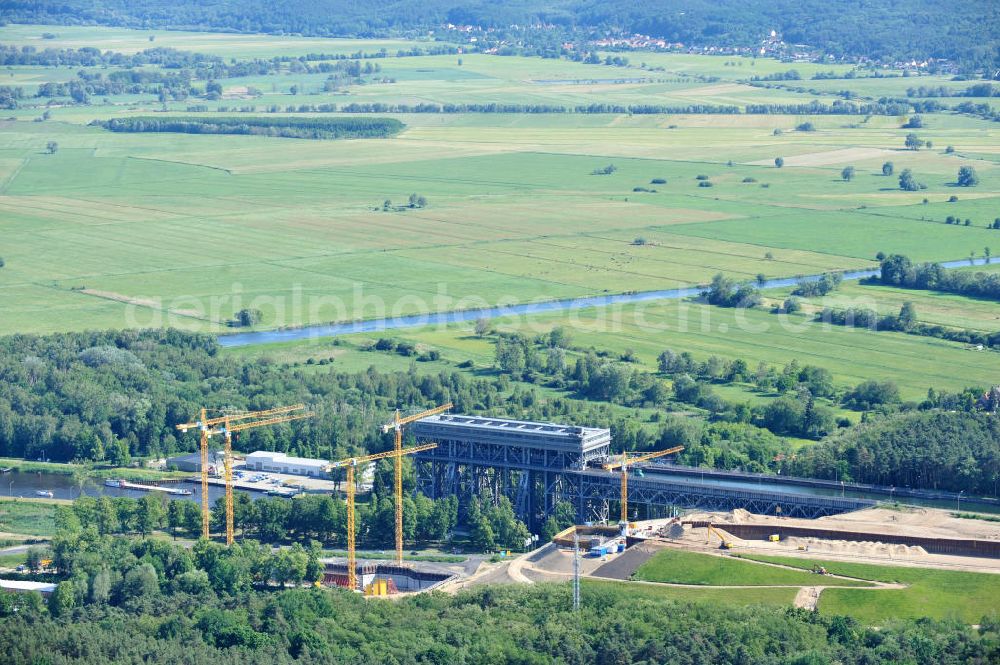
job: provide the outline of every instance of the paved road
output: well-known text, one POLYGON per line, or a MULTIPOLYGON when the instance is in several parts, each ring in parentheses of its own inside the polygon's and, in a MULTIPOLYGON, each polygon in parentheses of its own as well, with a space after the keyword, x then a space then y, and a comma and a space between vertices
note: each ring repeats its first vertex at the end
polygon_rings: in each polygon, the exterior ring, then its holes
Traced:
POLYGON ((8 547, 0 549, 0 555, 5 555, 25 553, 29 548, 36 546, 31 544, 26 544, 24 545, 20 545, 8 547))

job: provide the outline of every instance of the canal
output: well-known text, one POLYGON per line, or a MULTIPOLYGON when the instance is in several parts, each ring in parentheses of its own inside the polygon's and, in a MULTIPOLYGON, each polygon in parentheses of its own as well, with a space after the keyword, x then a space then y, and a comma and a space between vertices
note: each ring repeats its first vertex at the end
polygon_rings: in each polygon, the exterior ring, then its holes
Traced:
MULTIPOLYGON (((781 478, 736 479, 712 477, 707 469, 705 475, 672 472, 652 465, 644 465, 632 471, 632 475, 654 476, 689 485, 739 490, 763 491, 793 496, 838 497, 886 502, 891 501, 907 505, 960 511, 1000 515, 1000 505, 981 503, 971 498, 962 498, 960 502, 953 500, 906 497, 890 497, 880 492, 868 492, 845 489, 839 490, 826 487, 814 487, 784 483, 781 478)), ((0 476, 0 493, 8 497, 39 498, 37 492, 52 492, 53 498, 71 500, 80 496, 80 490, 73 484, 71 475, 13 471, 0 476)), ((103 479, 94 479, 84 489, 83 493, 89 496, 103 496, 139 498, 145 495, 144 491, 105 486, 103 479)), ((170 499, 189 499, 200 503, 200 485, 195 482, 182 481, 161 484, 193 490, 191 496, 163 495, 170 499)), ((225 494, 223 486, 209 485, 209 500, 212 505, 225 494)), ((236 489, 255 500, 264 497, 266 493, 236 489)), ((157 484, 151 482, 141 484, 157 484)))
MULTIPOLYGON (((52 498, 73 500, 80 496, 80 489, 74 485, 71 475, 45 473, 13 471, 0 475, 0 492, 3 496, 25 498, 40 498, 37 492, 52 492, 52 498)), ((106 486, 103 479, 94 478, 85 486, 83 493, 89 496, 102 496, 139 498, 147 494, 145 491, 106 486)), ((161 485, 192 490, 192 494, 188 496, 173 495, 157 492, 170 499, 191 499, 200 503, 201 497, 200 484, 186 481, 178 482, 160 483, 142 481, 146 485, 161 485)), ((209 485, 209 502, 214 505, 215 501, 226 494, 223 486, 209 485)), ((236 489, 255 499, 263 497, 266 493, 241 490, 236 489)))
POLYGON ((661 478, 668 478, 673 482, 738 490, 764 491, 795 496, 835 497, 897 503, 915 506, 991 514, 1000 514, 1000 505, 978 502, 971 498, 964 498, 960 500, 889 496, 882 492, 869 492, 846 489, 837 489, 785 483, 778 477, 771 479, 764 477, 756 479, 739 479, 712 477, 708 475, 672 472, 668 469, 660 469, 653 465, 644 465, 640 470, 647 476, 654 475, 661 478))

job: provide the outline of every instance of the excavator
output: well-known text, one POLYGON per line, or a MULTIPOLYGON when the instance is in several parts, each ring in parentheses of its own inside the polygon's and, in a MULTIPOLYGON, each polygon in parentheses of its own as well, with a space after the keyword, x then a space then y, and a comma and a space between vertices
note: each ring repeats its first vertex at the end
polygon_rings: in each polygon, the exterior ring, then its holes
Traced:
POLYGON ((726 538, 723 534, 712 525, 708 523, 707 530, 707 543, 711 543, 711 537, 713 533, 720 539, 720 549, 731 549, 734 547, 734 543, 726 538))

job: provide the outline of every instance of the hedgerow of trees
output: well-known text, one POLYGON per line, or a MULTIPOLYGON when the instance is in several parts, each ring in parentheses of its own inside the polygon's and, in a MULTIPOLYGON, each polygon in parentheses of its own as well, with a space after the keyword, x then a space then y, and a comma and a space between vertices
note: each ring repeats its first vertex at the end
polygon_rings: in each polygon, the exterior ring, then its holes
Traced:
POLYGON ((915 264, 905 255, 893 254, 881 261, 880 268, 879 282, 886 285, 915 289, 939 291, 1000 301, 1000 274, 987 272, 974 272, 963 270, 947 269, 936 263, 915 264))
POLYGON ((319 139, 385 138, 396 134, 403 129, 404 124, 394 118, 320 118, 254 117, 240 118, 218 117, 127 117, 94 122, 106 129, 115 132, 167 132, 201 134, 243 134, 290 138, 319 139))

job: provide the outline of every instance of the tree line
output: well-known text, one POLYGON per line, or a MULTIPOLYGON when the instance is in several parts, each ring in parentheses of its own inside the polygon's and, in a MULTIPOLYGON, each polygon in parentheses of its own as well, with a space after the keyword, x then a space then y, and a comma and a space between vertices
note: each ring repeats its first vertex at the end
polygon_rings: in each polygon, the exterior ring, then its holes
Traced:
POLYGON ((880 272, 876 282, 886 285, 921 290, 932 290, 991 300, 1000 301, 1000 273, 946 269, 938 263, 925 263, 915 264, 908 256, 897 254, 886 256, 880 263, 880 272))
POLYGON ((936 86, 919 86, 907 88, 906 93, 907 97, 970 97, 985 98, 1000 96, 1000 86, 995 87, 992 82, 982 82, 971 85, 963 90, 955 90, 942 85, 936 86))
MULTIPOLYGON (((304 494, 293 498, 265 497, 253 499, 243 491, 234 494, 234 524, 238 541, 253 540, 273 545, 294 544, 347 547, 347 519, 345 502, 330 494, 304 494)), ((148 493, 141 498, 80 496, 72 505, 70 517, 83 529, 93 529, 100 535, 149 535, 157 530, 165 530, 173 537, 199 538, 203 534, 200 504, 190 499, 172 499, 148 493)), ((461 528, 476 551, 491 552, 499 548, 521 551, 530 534, 526 525, 518 519, 508 498, 503 496, 494 497, 488 491, 473 499, 464 516, 461 528)), ((459 526, 459 503, 455 495, 433 500, 416 491, 412 463, 406 459, 403 482, 404 496, 403 542, 424 544, 450 542, 459 526)), ((357 504, 355 523, 357 544, 364 548, 384 548, 394 544, 395 504, 392 491, 394 471, 391 464, 383 460, 378 463, 369 501, 357 504)), ((222 533, 225 527, 225 501, 221 496, 211 509, 211 533, 222 533)), ((564 528, 567 511, 563 510, 559 528, 564 528)))
MULTIPOLYGON (((298 56, 277 55, 270 58, 236 59, 226 60, 220 56, 165 47, 148 48, 131 54, 110 50, 103 51, 95 47, 65 48, 48 47, 41 49, 31 45, 18 46, 0 44, 0 65, 7 66, 93 67, 104 66, 130 68, 156 65, 171 69, 201 67, 220 67, 231 76, 248 75, 240 72, 274 73, 283 65, 291 71, 312 73, 325 71, 326 61, 381 59, 391 56, 385 48, 374 52, 357 51, 352 54, 312 52, 298 56), (311 68, 313 62, 321 62, 316 68, 311 68), (266 72, 261 72, 260 67, 266 67, 266 72)), ((398 49, 394 55, 399 58, 460 53, 459 48, 450 44, 430 43, 426 44, 415 44, 407 49, 398 49)), ((216 78, 226 77, 219 74, 216 78)))
POLYGON ((128 117, 92 122, 112 132, 169 132, 199 134, 239 134, 291 138, 316 139, 384 138, 397 134, 406 125, 393 118, 279 118, 258 117, 236 118, 202 117, 128 117))
MULTIPOLYGON (((214 60, 197 61, 196 68, 174 68, 168 63, 161 69, 129 68, 110 72, 106 77, 101 71, 79 70, 75 78, 68 81, 41 83, 34 95, 39 98, 69 97, 78 104, 89 104, 90 98, 126 94, 156 94, 161 102, 199 97, 211 100, 222 98, 223 89, 218 79, 254 76, 272 76, 282 72, 293 73, 321 72, 330 74, 324 86, 327 90, 335 90, 346 82, 359 80, 361 76, 380 72, 380 64, 343 59, 333 62, 321 62, 315 65, 303 60, 276 58, 272 60, 256 60, 225 62, 214 60), (197 80, 207 81, 203 87, 195 86, 197 80)), ((250 95, 257 96, 263 93, 250 87, 250 95)), ((292 86, 293 93, 298 90, 292 86)))
MULTIPOLYGON (((572 348, 579 355, 573 363, 566 359, 571 346, 567 331, 556 327, 551 333, 533 338, 518 334, 498 334, 494 340, 497 369, 515 379, 571 392, 585 399, 619 404, 632 407, 672 408, 674 403, 692 405, 707 411, 711 419, 765 430, 767 434, 819 439, 845 424, 836 420, 827 402, 840 397, 849 407, 864 410, 899 402, 898 387, 883 395, 883 400, 858 401, 851 398, 851 390, 842 394, 834 387, 832 374, 823 368, 800 364, 793 359, 781 370, 761 361, 755 368, 742 359, 728 360, 713 356, 699 362, 688 352, 663 351, 658 358, 658 373, 673 380, 669 385, 660 376, 636 366, 634 357, 627 352, 619 357, 584 349, 572 348), (761 392, 779 392, 779 398, 757 406, 725 400, 714 393, 713 384, 748 383, 761 392)), ((673 445, 668 428, 661 426, 658 433, 648 438, 646 445, 673 445)))
MULTIPOLYGON (((423 103, 419 104, 351 103, 339 107, 339 112, 350 113, 565 113, 588 114, 669 115, 693 114, 760 115, 903 115, 912 112, 913 106, 908 103, 848 103, 839 101, 826 105, 816 101, 800 104, 748 104, 743 107, 734 105, 694 104, 687 105, 594 103, 570 107, 562 105, 542 104, 461 103, 453 104, 423 103)), ((331 112, 338 110, 335 106, 322 105, 331 112)))
POLYGON ((898 314, 879 314, 876 310, 866 307, 852 307, 841 310, 828 307, 816 314, 816 321, 856 328, 863 328, 871 330, 896 331, 917 335, 937 338, 964 344, 970 344, 993 348, 1000 348, 1000 332, 991 332, 954 328, 942 325, 923 323, 917 320, 917 311, 912 302, 904 302, 898 314))
MULTIPOLYGON (((0 45, 0 64, 11 66, 68 66, 120 68, 105 75, 102 71, 81 70, 69 81, 45 82, 39 85, 34 97, 43 98, 69 97, 78 104, 89 104, 90 98, 124 94, 157 94, 160 101, 183 100, 193 96, 219 99, 222 89, 217 80, 237 77, 272 76, 282 73, 329 73, 336 83, 381 71, 378 63, 360 62, 366 54, 357 53, 353 55, 313 53, 297 57, 278 56, 268 59, 225 60, 218 56, 166 48, 149 49, 133 54, 125 54, 88 47, 77 49, 45 49, 40 51, 30 46, 19 47, 0 45), (205 87, 195 87, 194 81, 206 81, 205 87)), ((24 98, 23 90, 20 95, 0 92, 0 102, 7 108, 16 108, 18 100, 24 98)))
MULTIPOLYGON (((861 283, 876 284, 920 290, 930 290, 990 300, 1000 300, 1000 274, 947 269, 937 263, 914 264, 907 256, 894 254, 881 259, 879 275, 866 279, 861 283)), ((988 347, 1000 347, 1000 333, 962 329, 919 322, 914 304, 905 301, 898 314, 881 314, 869 307, 853 307, 840 310, 828 307, 815 315, 818 321, 851 327, 875 330, 892 330, 988 347)))
MULTIPOLYGON (((542 104, 486 103, 436 103, 402 104, 353 102, 339 106, 333 103, 288 105, 284 106, 273 105, 262 110, 267 112, 334 113, 405 113, 428 114, 480 113, 538 114, 570 114, 675 115, 679 114, 778 115, 837 115, 844 114, 899 115, 913 111, 912 105, 893 105, 871 104, 846 106, 841 104, 825 105, 813 103, 788 105, 770 104, 751 104, 746 106, 701 104, 681 105, 641 104, 626 105, 605 103, 594 103, 571 107, 563 105, 542 104)), ((246 112, 258 112, 258 107, 246 107, 246 112)))
MULTIPOLYGON (((316 542, 326 546, 346 547, 346 508, 343 501, 329 494, 305 494, 292 498, 270 497, 253 499, 243 491, 234 494, 234 523, 239 540, 253 539, 273 545, 316 542)), ((82 496, 73 503, 72 511, 82 528, 93 528, 101 535, 148 535, 157 530, 165 530, 173 536, 196 539, 202 536, 201 508, 197 502, 187 499, 169 499, 149 493, 143 498, 82 496)), ((404 503, 404 541, 412 543, 446 542, 451 538, 458 521, 458 503, 453 496, 434 501, 414 491, 411 471, 407 476, 404 503)), ((391 478, 391 466, 379 469, 377 481, 369 502, 358 504, 356 515, 356 537, 360 547, 381 548, 393 544, 395 505, 387 475, 391 478)), ((224 498, 220 498, 211 509, 211 532, 224 533, 225 517, 224 498)), ((498 544, 518 548, 520 544, 506 538, 500 541, 494 539, 483 551, 492 551, 498 544)), ((494 521, 491 512, 487 525, 499 532, 499 520, 494 521)))

